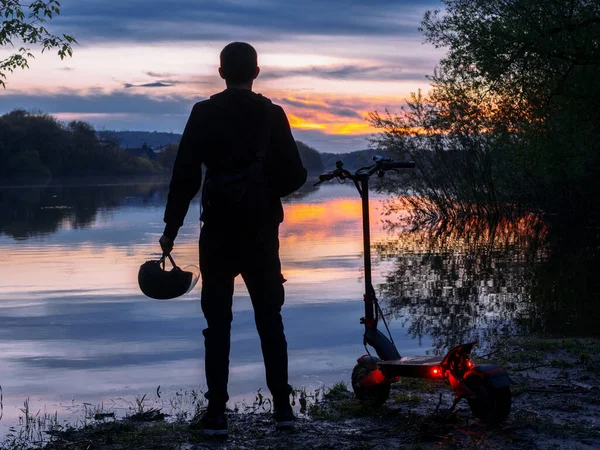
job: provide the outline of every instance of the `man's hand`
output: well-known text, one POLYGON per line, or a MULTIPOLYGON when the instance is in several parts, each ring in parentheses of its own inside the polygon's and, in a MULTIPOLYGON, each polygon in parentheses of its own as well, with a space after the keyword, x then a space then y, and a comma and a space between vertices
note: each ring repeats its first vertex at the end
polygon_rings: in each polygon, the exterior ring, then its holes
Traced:
POLYGON ((159 240, 159 243, 164 254, 170 254, 174 246, 174 243, 172 239, 164 235, 163 234, 159 240))

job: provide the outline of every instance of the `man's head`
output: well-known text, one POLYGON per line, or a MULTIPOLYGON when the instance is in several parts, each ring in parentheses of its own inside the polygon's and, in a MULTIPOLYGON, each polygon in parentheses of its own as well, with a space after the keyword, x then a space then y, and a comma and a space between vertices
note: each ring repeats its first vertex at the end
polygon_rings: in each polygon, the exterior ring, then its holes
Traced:
POLYGON ((243 42, 233 42, 224 47, 220 54, 220 64, 219 73, 223 79, 225 79, 228 86, 249 85, 251 88, 253 80, 258 76, 260 71, 257 61, 257 51, 250 45, 243 42))

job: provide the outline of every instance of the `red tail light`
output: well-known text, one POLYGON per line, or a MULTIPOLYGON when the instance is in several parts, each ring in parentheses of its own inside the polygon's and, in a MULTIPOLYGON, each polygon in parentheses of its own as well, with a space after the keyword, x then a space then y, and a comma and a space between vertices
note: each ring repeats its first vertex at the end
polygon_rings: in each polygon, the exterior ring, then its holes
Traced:
POLYGON ((375 370, 374 370, 368 375, 360 379, 360 384, 365 387, 372 386, 374 385, 383 383, 386 379, 381 370, 377 369, 375 370))

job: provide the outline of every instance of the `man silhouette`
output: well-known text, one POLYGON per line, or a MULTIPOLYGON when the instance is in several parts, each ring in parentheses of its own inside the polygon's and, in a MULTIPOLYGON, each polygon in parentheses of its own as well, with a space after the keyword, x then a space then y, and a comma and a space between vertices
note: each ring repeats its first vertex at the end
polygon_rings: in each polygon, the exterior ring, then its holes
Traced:
POLYGON ((232 42, 221 51, 219 74, 227 83, 224 91, 194 105, 180 143, 172 175, 164 218, 166 225, 160 243, 163 252, 170 252, 191 200, 199 190, 202 179, 202 163, 207 169, 202 198, 202 226, 199 245, 202 281, 201 304, 208 326, 203 332, 205 339, 205 366, 208 407, 200 422, 206 435, 227 435, 226 403, 229 397, 227 392, 234 278, 241 273, 251 298, 265 365, 267 385, 273 397, 275 423, 278 429, 293 426, 294 415, 289 401, 287 346, 280 310, 285 300, 279 255, 278 227, 283 220, 283 210, 280 198, 293 192, 305 183, 306 174, 284 110, 268 99, 252 91, 253 82, 260 73, 255 49, 247 43, 232 42), (251 172, 254 182, 247 181, 251 172))

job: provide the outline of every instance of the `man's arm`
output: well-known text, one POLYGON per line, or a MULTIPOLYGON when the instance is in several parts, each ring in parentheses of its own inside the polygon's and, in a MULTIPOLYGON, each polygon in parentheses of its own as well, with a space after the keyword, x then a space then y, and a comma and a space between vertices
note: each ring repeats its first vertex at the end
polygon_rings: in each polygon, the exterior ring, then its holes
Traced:
POLYGON ((272 157, 272 163, 268 165, 267 170, 268 176, 271 180, 278 195, 281 197, 288 195, 300 188, 306 182, 307 176, 307 172, 302 163, 296 143, 292 135, 290 126, 286 115, 281 107, 275 106, 276 110, 274 113, 274 128, 271 145, 272 157))
POLYGON ((167 203, 164 216, 165 228, 163 234, 166 239, 161 238, 161 246, 164 250, 169 247, 169 239, 171 248, 186 215, 191 201, 197 193, 200 188, 202 180, 202 147, 200 136, 203 120, 199 106, 195 105, 187 122, 178 150, 171 179, 167 203))

